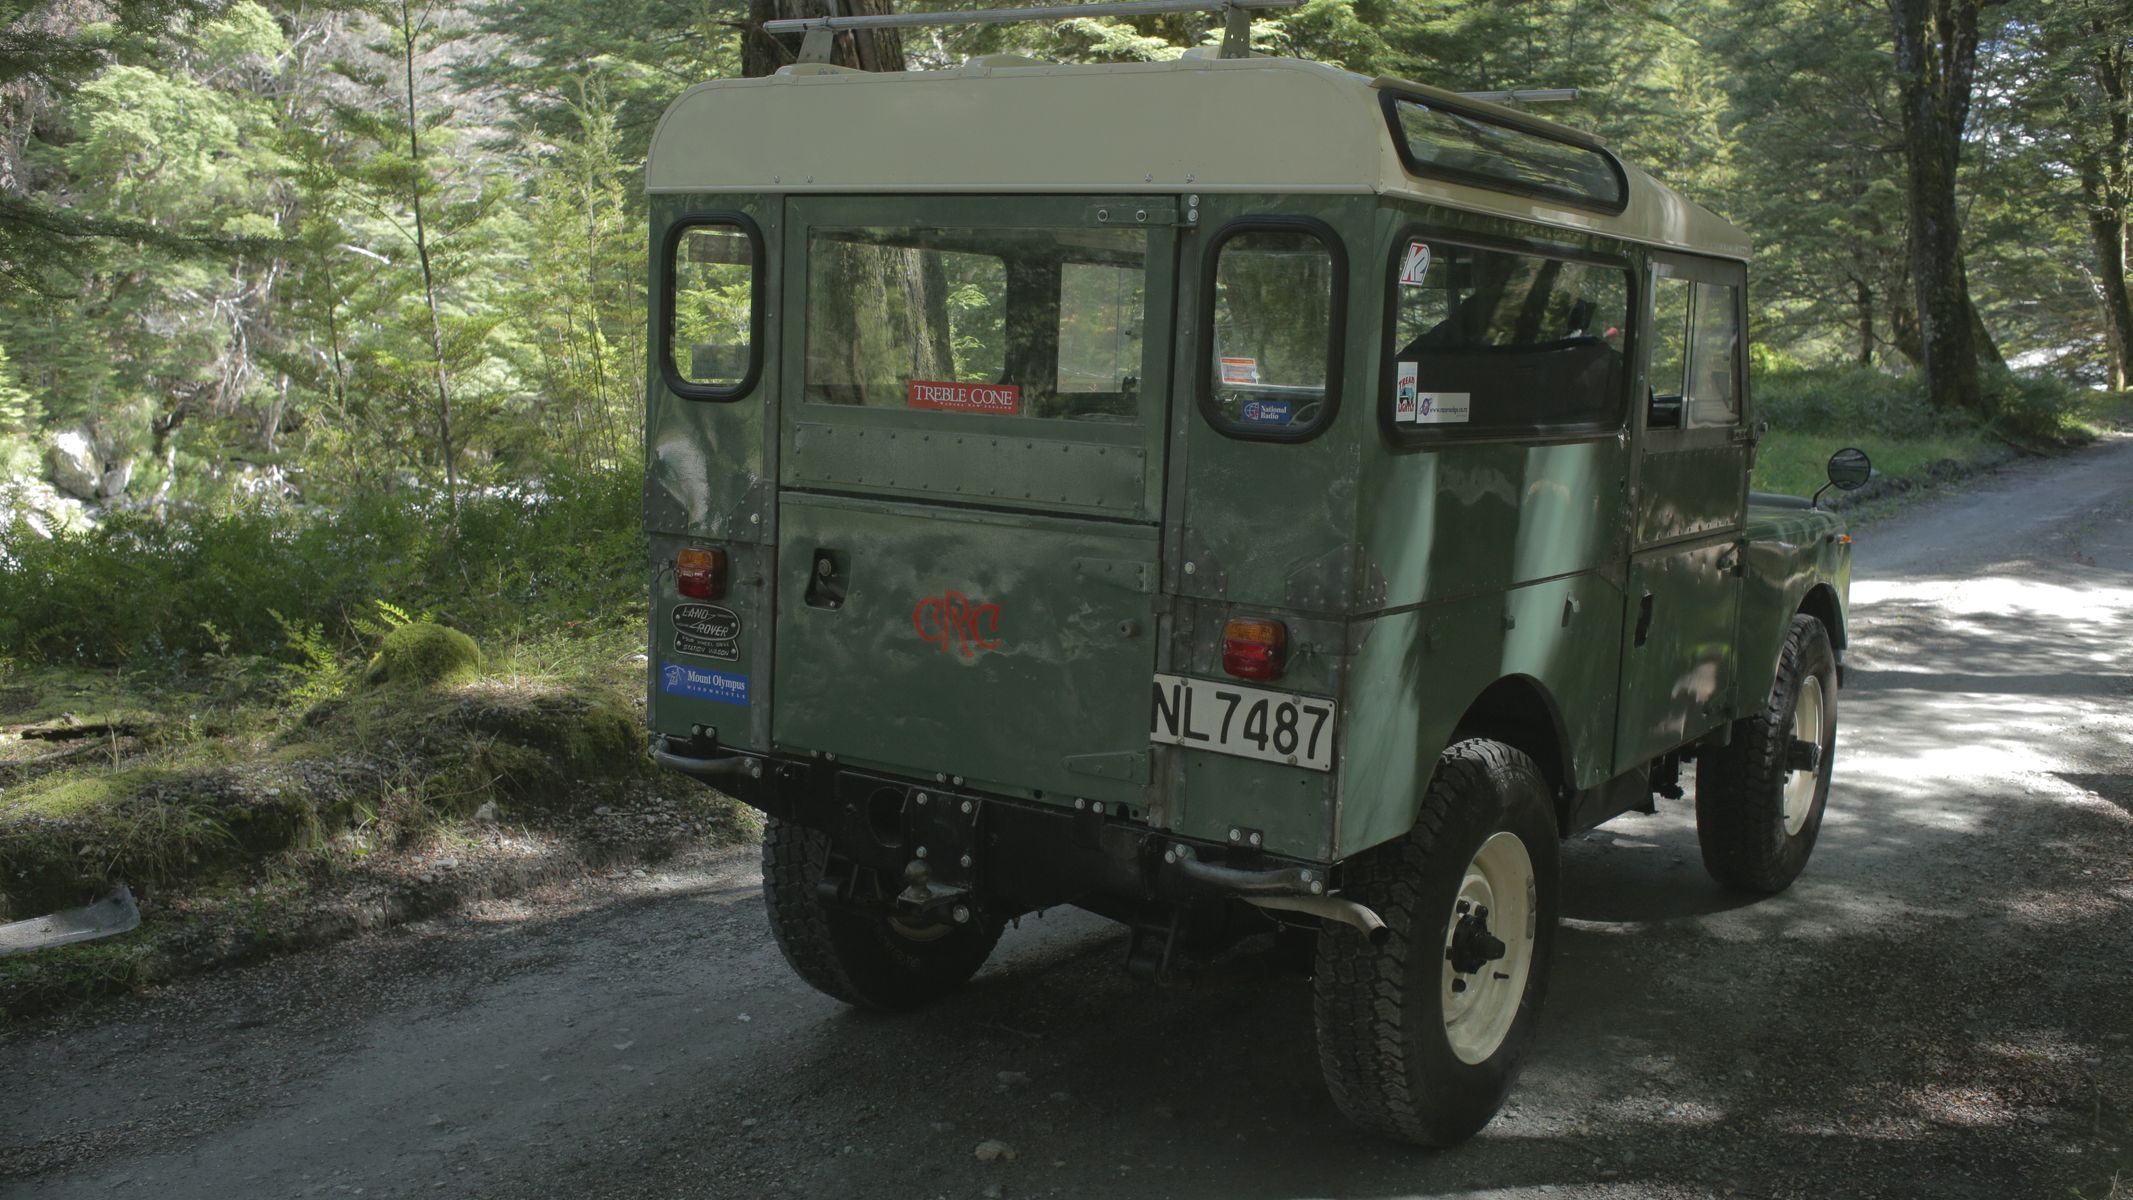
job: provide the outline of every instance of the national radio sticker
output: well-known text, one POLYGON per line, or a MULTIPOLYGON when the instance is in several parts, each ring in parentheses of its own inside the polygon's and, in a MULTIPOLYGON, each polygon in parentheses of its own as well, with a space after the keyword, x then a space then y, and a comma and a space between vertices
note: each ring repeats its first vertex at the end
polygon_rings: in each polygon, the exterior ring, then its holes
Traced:
POLYGON ((670 614, 673 631, 673 648, 676 653, 729 661, 738 661, 737 638, 743 626, 740 617, 730 609, 710 604, 685 603, 675 605, 670 614))
POLYGON ((665 661, 660 668, 660 690, 665 693, 742 706, 749 704, 749 676, 665 661))
POLYGON ((1293 420, 1293 410, 1290 402, 1286 400, 1249 400, 1242 405, 1241 418, 1244 423, 1286 426, 1293 420))
POLYGON ((1394 417, 1395 423, 1415 423, 1418 419, 1418 363, 1410 361, 1397 362, 1394 417))
POLYGON ((1402 261, 1398 281, 1402 286, 1424 286, 1431 261, 1431 249, 1426 243, 1415 241, 1409 243, 1402 261))

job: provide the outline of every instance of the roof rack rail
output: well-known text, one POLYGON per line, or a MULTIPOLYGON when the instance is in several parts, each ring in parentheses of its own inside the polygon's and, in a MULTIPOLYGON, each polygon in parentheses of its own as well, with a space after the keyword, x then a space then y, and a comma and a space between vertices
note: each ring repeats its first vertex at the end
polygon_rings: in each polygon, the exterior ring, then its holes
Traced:
POLYGON ((1500 104, 1512 103, 1561 102, 1576 101, 1580 95, 1580 89, 1573 87, 1561 88, 1549 88, 1473 91, 1457 93, 1467 99, 1500 104))
POLYGON ((798 61, 802 63, 828 63, 837 31, 949 25, 990 25, 1020 22, 1100 17, 1142 16, 1186 12, 1220 11, 1224 19, 1224 35, 1219 54, 1223 58, 1249 58, 1250 12, 1300 7, 1305 0, 1104 0, 1094 3, 961 11, 911 12, 874 15, 777 19, 762 24, 768 34, 804 34, 798 61))

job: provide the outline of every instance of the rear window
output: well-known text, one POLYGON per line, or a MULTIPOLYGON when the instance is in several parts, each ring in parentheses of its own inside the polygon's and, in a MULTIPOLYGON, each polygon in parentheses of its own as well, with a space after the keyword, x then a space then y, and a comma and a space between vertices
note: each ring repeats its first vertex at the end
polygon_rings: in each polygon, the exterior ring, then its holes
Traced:
POLYGON ((1388 391, 1391 425, 1408 436, 1473 436, 1611 428, 1619 426, 1625 375, 1624 345, 1630 289, 1628 270, 1621 267, 1509 250, 1452 244, 1417 236, 1403 240, 1393 264, 1392 383, 1388 391))
POLYGON ((1514 193, 1549 197, 1610 212, 1620 212, 1626 203, 1625 178, 1611 156, 1598 148, 1553 138, 1476 114, 1410 98, 1394 98, 1389 101, 1395 139, 1409 171, 1514 193))
POLYGON ((852 227, 812 229, 808 241, 805 399, 815 403, 973 413, 987 416, 1124 422, 1137 419, 1145 316, 1147 233, 1141 229, 852 227))

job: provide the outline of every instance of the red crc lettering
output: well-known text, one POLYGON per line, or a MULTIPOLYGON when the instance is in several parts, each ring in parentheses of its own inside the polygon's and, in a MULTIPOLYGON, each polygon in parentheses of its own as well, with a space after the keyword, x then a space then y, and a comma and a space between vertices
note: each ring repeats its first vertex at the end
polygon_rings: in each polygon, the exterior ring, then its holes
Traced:
POLYGON ((954 647, 965 657, 974 657, 976 651, 998 649, 1002 643, 999 634, 1000 605, 992 603, 975 603, 961 593, 949 589, 941 595, 921 598, 914 607, 911 620, 918 635, 944 653, 954 647))

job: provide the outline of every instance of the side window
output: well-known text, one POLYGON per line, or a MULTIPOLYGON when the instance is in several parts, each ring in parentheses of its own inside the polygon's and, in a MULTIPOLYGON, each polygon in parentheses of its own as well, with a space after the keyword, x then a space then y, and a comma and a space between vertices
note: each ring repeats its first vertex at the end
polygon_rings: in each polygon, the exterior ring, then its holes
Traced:
POLYGON ((1626 367, 1622 350, 1629 298, 1629 275, 1620 267, 1500 249, 1467 246, 1416 237, 1402 240, 1393 263, 1393 376, 1388 394, 1392 427, 1413 436, 1487 436, 1518 432, 1599 429, 1619 425, 1626 367))
POLYGON ((1700 282, 1695 285, 1691 316, 1691 331, 1684 392, 1686 423, 1690 428, 1736 424, 1740 415, 1737 369, 1740 335, 1736 287, 1700 282))
POLYGON ((1330 231, 1271 226, 1240 226, 1216 237, 1206 291, 1211 335, 1208 341, 1206 411, 1215 427, 1233 435, 1297 441, 1314 433, 1330 415, 1339 384, 1338 347, 1345 268, 1330 231))
POLYGON ((1682 424, 1684 386, 1688 352, 1690 299, 1694 285, 1683 279, 1664 276, 1655 278, 1653 289, 1653 314, 1650 330, 1651 347, 1648 374, 1650 412, 1647 428, 1679 428, 1682 424))
POLYGON ((672 392, 694 399, 734 399, 751 390, 760 367, 760 306, 761 242, 756 230, 741 218, 684 218, 668 236, 662 371, 672 392))

